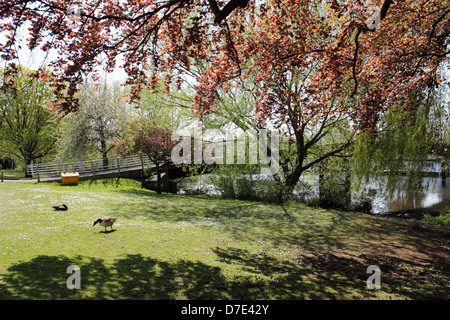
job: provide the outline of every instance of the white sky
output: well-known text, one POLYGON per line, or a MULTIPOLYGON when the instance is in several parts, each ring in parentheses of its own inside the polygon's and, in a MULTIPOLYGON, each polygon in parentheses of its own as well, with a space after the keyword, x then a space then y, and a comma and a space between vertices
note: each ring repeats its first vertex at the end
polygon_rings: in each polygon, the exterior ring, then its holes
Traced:
MULTIPOLYGON (((29 23, 25 23, 20 29, 18 33, 17 37, 19 41, 20 49, 17 45, 16 49, 19 54, 19 59, 18 63, 23 66, 27 68, 35 70, 43 66, 48 65, 51 61, 55 61, 58 59, 58 55, 55 49, 50 50, 50 52, 46 52, 42 51, 39 47, 30 52, 29 48, 28 48, 26 39, 30 36, 28 31, 29 23)), ((108 82, 113 81, 124 82, 127 76, 124 70, 121 66, 123 62, 120 56, 116 64, 117 65, 116 70, 112 73, 108 73, 106 77, 108 82)), ((4 35, 0 35, 1 42, 4 42, 4 35)), ((100 74, 103 78, 105 76, 105 72, 100 72, 100 74)))

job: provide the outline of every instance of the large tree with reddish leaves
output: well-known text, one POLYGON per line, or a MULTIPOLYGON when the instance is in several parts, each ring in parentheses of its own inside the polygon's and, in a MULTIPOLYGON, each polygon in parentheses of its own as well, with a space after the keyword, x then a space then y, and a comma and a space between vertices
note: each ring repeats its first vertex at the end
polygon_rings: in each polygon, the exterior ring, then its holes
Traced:
MULTIPOLYGON (((325 0, 320 1, 292 0, 270 0, 259 2, 244 0, 217 1, 167 0, 163 1, 147 0, 38 0, 22 1, 1 0, 0 5, 0 18, 3 22, 0 28, 7 36, 0 48, 3 59, 15 59, 16 53, 17 31, 26 21, 30 22, 29 48, 56 49, 62 57, 51 64, 60 81, 59 94, 66 93, 64 108, 68 111, 76 107, 73 94, 84 73, 93 71, 97 63, 106 59, 106 68, 111 71, 115 66, 117 56, 123 54, 129 83, 134 84, 137 90, 145 86, 153 87, 157 82, 169 83, 182 81, 184 73, 201 60, 209 62, 211 66, 197 78, 197 98, 194 106, 201 112, 210 110, 216 99, 215 89, 235 78, 250 76, 242 73, 242 67, 252 62, 261 74, 270 73, 273 62, 285 69, 301 67, 302 62, 316 60, 317 67, 307 85, 315 92, 329 91, 321 97, 320 102, 337 96, 352 99, 352 103, 365 108, 354 108, 354 116, 362 126, 373 126, 378 112, 387 108, 395 101, 405 96, 403 92, 434 82, 436 66, 448 56, 449 6, 447 1, 435 0, 374 2, 325 0), (380 7, 380 29, 369 29, 366 23, 367 9, 371 3, 380 7), (66 84, 69 90, 63 90, 66 84)), ((266 94, 262 100, 270 103, 266 94)))

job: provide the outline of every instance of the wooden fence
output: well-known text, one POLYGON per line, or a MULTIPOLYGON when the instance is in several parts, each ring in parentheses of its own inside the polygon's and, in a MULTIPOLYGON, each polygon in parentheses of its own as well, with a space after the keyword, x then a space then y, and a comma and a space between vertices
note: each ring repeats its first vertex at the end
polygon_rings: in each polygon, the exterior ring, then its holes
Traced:
POLYGON ((115 175, 120 176, 120 173, 130 171, 141 170, 145 167, 154 165, 152 164, 147 157, 139 155, 132 155, 134 156, 91 160, 89 161, 80 161, 64 163, 57 163, 35 164, 26 165, 26 169, 27 175, 39 181, 42 179, 49 180, 61 179, 61 172, 78 172, 81 179, 82 178, 92 178, 109 175, 115 175))

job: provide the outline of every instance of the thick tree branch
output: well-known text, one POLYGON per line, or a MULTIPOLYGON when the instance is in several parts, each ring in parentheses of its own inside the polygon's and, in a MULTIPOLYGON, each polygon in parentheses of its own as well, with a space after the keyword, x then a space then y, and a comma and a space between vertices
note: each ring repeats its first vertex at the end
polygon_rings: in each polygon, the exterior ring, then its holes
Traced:
POLYGON ((430 43, 433 37, 436 30, 437 24, 439 23, 444 19, 446 15, 450 13, 450 9, 448 9, 440 16, 432 26, 432 30, 431 30, 429 38, 429 42, 427 43, 430 43))
POLYGON ((352 94, 353 97, 357 92, 358 86, 358 81, 356 75, 356 68, 357 58, 359 46, 359 41, 358 43, 359 36, 361 33, 362 28, 358 28, 357 35, 356 33, 355 40, 355 50, 354 54, 352 70, 353 78, 355 82, 354 90, 352 94))
POLYGON ((350 140, 345 143, 344 143, 339 147, 334 150, 331 151, 312 161, 302 168, 302 171, 305 171, 313 166, 318 163, 332 156, 336 156, 339 153, 343 151, 350 146, 352 142, 350 140))
MULTIPOLYGON (((354 82, 355 80, 354 92, 353 90, 352 96, 353 96, 357 93, 358 87, 358 81, 356 75, 356 70, 357 58, 359 46, 359 42, 358 42, 361 32, 374 31, 375 29, 374 30, 370 30, 366 25, 360 26, 362 25, 358 25, 358 29, 357 33, 355 37, 355 50, 354 54, 352 71, 354 82)), ((392 2, 392 0, 385 0, 381 9, 380 10, 380 21, 384 19, 386 16, 390 6, 392 2)))
POLYGON ((390 6, 392 2, 392 0, 385 0, 382 7, 380 11, 380 20, 383 20, 385 18, 390 6))
POLYGON ((230 15, 233 10, 239 7, 244 8, 248 5, 249 0, 230 0, 221 10, 218 6, 216 0, 208 0, 209 5, 215 16, 215 20, 213 21, 218 24, 219 24, 230 15))

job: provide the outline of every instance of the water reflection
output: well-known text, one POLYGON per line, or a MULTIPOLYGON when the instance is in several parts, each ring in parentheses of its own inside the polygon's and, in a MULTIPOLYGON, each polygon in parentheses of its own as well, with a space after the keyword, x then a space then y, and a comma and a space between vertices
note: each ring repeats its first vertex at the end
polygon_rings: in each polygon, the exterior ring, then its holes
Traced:
POLYGON ((398 211, 413 209, 425 209, 428 211, 434 211, 441 212, 448 206, 450 206, 450 180, 443 181, 440 177, 423 178, 424 192, 417 192, 411 195, 407 195, 403 190, 398 191, 392 198, 387 197, 377 196, 373 199, 373 213, 397 212, 398 211))
MULTIPOLYGON (((382 195, 376 191, 380 188, 374 183, 364 186, 368 189, 373 191, 374 195, 371 199, 372 207, 372 214, 378 214, 389 213, 413 209, 424 209, 424 211, 439 212, 445 210, 447 206, 450 207, 450 178, 443 180, 439 177, 429 177, 423 179, 424 191, 409 195, 403 190, 399 190, 391 197, 382 195)), ((219 194, 216 188, 212 185, 208 183, 208 175, 197 177, 194 182, 186 182, 179 186, 181 193, 185 193, 187 189, 191 192, 197 190, 202 190, 202 192, 209 194, 219 194)), ((303 187, 301 191, 296 190, 297 194, 300 192, 306 195, 305 198, 318 197, 318 175, 308 175, 303 177, 299 185, 309 185, 309 189, 305 190, 303 187)))
MULTIPOLYGON (((372 182, 364 186, 367 190, 371 190, 372 214, 381 214, 414 209, 423 209, 430 212, 442 212, 448 205, 450 208, 450 178, 444 180, 437 176, 433 177, 427 177, 422 179, 422 191, 409 194, 404 190, 399 190, 391 196, 384 195, 380 190, 382 188, 379 184, 372 182)), ((302 182, 309 184, 311 188, 307 197, 317 197, 319 192, 318 183, 318 175, 313 176, 307 176, 303 178, 302 182)), ((353 197, 352 201, 358 201, 357 197, 353 197)))

